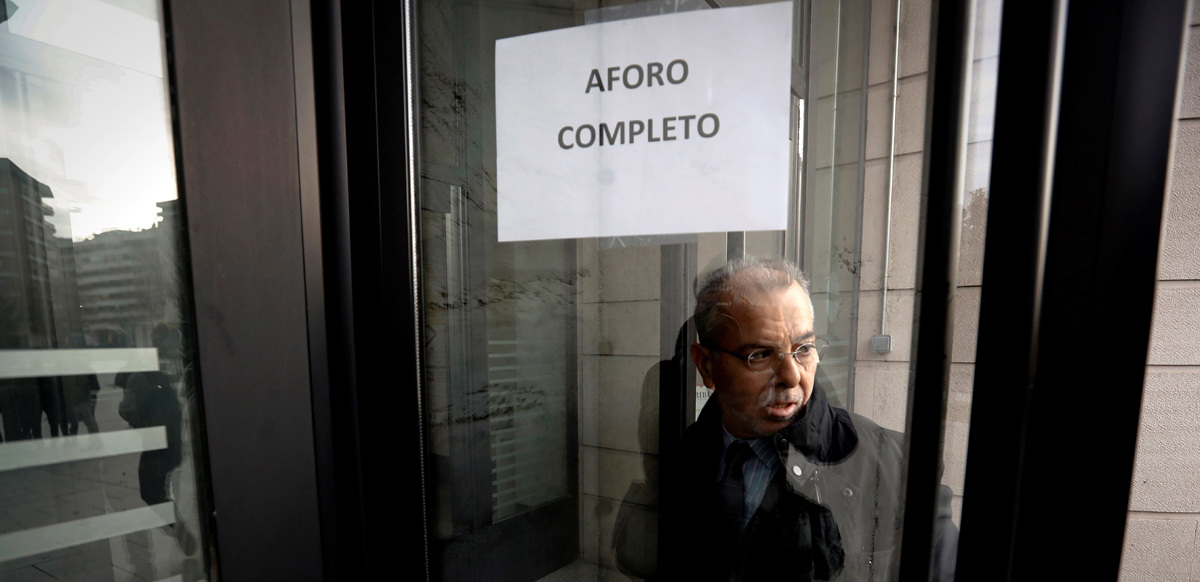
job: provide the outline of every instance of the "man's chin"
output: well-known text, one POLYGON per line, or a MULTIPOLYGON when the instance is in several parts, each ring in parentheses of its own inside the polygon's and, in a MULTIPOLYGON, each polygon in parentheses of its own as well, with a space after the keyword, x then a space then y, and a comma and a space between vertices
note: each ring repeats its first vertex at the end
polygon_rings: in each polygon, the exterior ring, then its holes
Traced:
POLYGON ((768 412, 765 416, 760 418, 758 434, 765 436, 774 434, 785 428, 794 422, 798 416, 801 409, 799 406, 795 406, 788 410, 783 414, 768 412))

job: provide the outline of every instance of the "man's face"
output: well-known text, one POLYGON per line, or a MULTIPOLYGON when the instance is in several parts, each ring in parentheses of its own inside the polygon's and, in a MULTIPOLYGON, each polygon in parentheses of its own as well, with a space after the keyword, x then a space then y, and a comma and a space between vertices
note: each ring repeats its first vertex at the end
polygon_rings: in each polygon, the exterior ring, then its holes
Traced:
POLYGON ((811 307, 803 289, 796 283, 787 288, 771 291, 734 292, 723 297, 719 313, 724 322, 718 339, 710 341, 723 349, 745 357, 760 348, 772 350, 769 364, 764 371, 753 371, 745 360, 698 343, 692 345, 691 354, 708 388, 716 392, 726 430, 737 438, 752 438, 771 435, 791 424, 811 396, 816 363, 802 365, 790 356, 779 359, 777 354, 793 351, 815 340, 811 307))

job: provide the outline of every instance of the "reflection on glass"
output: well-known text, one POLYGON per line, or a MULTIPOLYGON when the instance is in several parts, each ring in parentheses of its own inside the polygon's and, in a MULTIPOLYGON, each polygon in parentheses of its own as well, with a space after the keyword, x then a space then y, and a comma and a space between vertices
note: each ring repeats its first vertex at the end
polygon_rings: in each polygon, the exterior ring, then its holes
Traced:
MULTIPOLYGON (((713 7, 702 1, 459 3, 435 0, 421 5, 420 18, 422 273, 433 498, 435 580, 621 580, 695 578, 893 580, 900 547, 904 430, 913 327, 929 19, 928 3, 861 0, 796 1, 791 124, 786 132, 795 153, 787 231, 711 232, 509 243, 497 243, 495 44, 498 39, 598 23, 620 26, 628 20, 713 7), (768 318, 725 313, 746 334, 764 325, 808 332, 765 345, 748 346, 706 323, 704 306, 748 277, 746 268, 773 282, 741 298, 748 307, 782 308, 768 318), (793 352, 806 342, 830 344, 818 362, 799 373, 786 358, 768 370, 754 370, 721 349, 743 356, 756 349, 793 352), (871 337, 881 334, 883 312, 891 349, 871 350, 871 337)), ((936 577, 951 581, 956 534, 951 487, 941 486, 936 577)))
POLYGON ((975 345, 981 291, 984 245, 986 231, 998 66, 1002 0, 976 0, 975 35, 970 76, 971 98, 968 120, 967 170, 962 197, 962 220, 958 280, 956 292, 955 333, 944 441, 944 482, 953 489, 953 514, 956 524, 961 522, 971 401, 974 377, 975 345))
POLYGON ((0 28, 0 430, 0 577, 20 579, 123 580, 198 580, 208 578, 198 442, 197 400, 183 263, 166 87, 163 77, 161 18, 157 2, 108 3, 96 0, 32 1, 8 4, 0 28))
POLYGON ((489 445, 492 459, 493 521, 504 520, 569 495, 568 461, 568 419, 574 417, 572 392, 574 378, 568 365, 571 327, 567 321, 574 303, 571 275, 565 260, 571 245, 560 243, 517 243, 490 249, 487 327, 489 445))
POLYGON ((862 130, 867 121, 865 113, 867 92, 863 90, 863 70, 867 66, 869 23, 863 16, 875 8, 869 0, 819 0, 812 3, 812 48, 814 65, 809 74, 808 95, 811 107, 807 157, 809 170, 804 189, 804 253, 802 264, 812 277, 812 288, 817 331, 832 344, 822 369, 823 381, 833 402, 852 407, 856 353, 855 344, 862 257, 863 179, 862 130))

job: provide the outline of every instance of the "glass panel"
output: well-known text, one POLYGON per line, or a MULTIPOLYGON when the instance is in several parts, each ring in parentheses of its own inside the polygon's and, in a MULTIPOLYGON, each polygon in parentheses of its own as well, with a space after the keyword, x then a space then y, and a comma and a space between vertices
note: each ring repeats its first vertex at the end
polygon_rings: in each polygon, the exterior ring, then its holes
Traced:
POLYGON ((53 1, 6 2, 0 26, 0 409, 4 441, 0 445, 0 578, 16 580, 200 580, 209 576, 197 385, 193 373, 194 348, 175 174, 160 9, 156 1, 107 2, 96 0, 53 1))
POLYGON ((1164 213, 1158 264, 1158 279, 1151 338, 1144 383, 1135 467, 1130 495, 1120 580, 1147 580, 1196 579, 1200 574, 1200 479, 1200 373, 1200 283, 1200 91, 1200 8, 1193 3, 1183 75, 1183 91, 1172 154, 1173 164, 1169 178, 1170 187, 1164 213))
POLYGON ((815 74, 810 73, 809 93, 814 104, 809 129, 811 141, 808 153, 809 168, 804 193, 806 242, 803 264, 812 278, 812 293, 816 331, 830 342, 831 349, 821 363, 822 378, 831 402, 844 406, 852 403, 853 343, 856 330, 853 324, 860 281, 863 174, 862 130, 867 121, 864 110, 867 93, 863 91, 868 46, 864 42, 870 23, 864 18, 870 8, 870 1, 813 1, 813 34, 811 42, 815 74))
MULTIPOLYGON (((884 580, 895 578, 902 522, 904 434, 912 354, 931 10, 929 0, 817 0, 717 9, 700 0, 467 3, 436 0, 421 5, 420 25, 422 275, 433 492, 434 579, 568 580, 702 578, 884 580), (771 36, 779 19, 754 22, 752 13, 790 6, 791 37, 778 53, 764 49, 718 66, 693 39, 726 44, 744 22, 758 23, 746 43, 771 36), (778 62, 778 93, 764 93, 762 108, 741 116, 724 80, 778 62), (759 140, 779 147, 753 160, 736 149, 714 157, 714 143, 766 118, 759 140), (801 333, 765 346, 731 343, 726 319, 747 335, 769 322, 801 333), (724 475, 726 439, 754 441, 753 459, 738 462, 742 476, 724 475), (532 88, 580 66, 577 86, 551 99, 532 88), (811 293, 787 294, 794 266, 810 274, 811 293), (550 38, 567 44, 510 58, 515 48, 550 38), (755 322, 735 312, 740 300, 750 308, 778 308, 755 322), (630 103, 644 103, 646 121, 617 115, 630 103), (728 227, 749 215, 772 228, 728 227), (516 225, 514 214, 563 217, 516 225), (768 348, 766 361, 744 360, 757 348, 768 348), (724 186, 715 198, 700 175, 724 186), (748 280, 766 286, 734 296, 748 280), (629 62, 604 60, 640 50, 629 62), (512 91, 515 70, 527 85, 512 91), (694 225, 678 227, 679 216, 693 217, 694 225)), ((987 185, 987 151, 995 52, 977 54, 971 184, 987 185)), ((952 564, 958 531, 950 508, 962 469, 948 469, 942 499, 937 562, 952 564)), ((972 187, 963 244, 980 255, 986 193, 972 187)), ((987 0, 979 13, 998 15, 998 1, 987 0)), ((952 569, 939 568, 935 579, 952 580, 952 569)))
POLYGON ((961 524, 961 518, 972 392, 974 384, 975 355, 981 293, 984 249, 986 234, 999 53, 1002 0, 976 0, 975 33, 971 75, 971 98, 968 122, 968 140, 961 226, 958 286, 956 291, 955 330, 943 452, 944 472, 943 482, 953 491, 952 514, 955 525, 961 524))

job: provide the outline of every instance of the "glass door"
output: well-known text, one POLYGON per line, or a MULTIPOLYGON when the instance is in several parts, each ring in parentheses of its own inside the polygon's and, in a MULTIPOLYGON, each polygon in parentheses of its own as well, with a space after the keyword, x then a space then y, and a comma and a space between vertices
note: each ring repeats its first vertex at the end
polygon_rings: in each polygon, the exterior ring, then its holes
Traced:
POLYGON ((448 579, 472 579, 485 574, 506 579, 533 579, 570 561, 578 548, 578 423, 576 347, 576 250, 575 241, 497 242, 495 179, 496 167, 491 65, 495 39, 574 24, 571 8, 433 2, 422 6, 421 33, 425 43, 420 84, 429 104, 422 117, 422 209, 426 369, 429 404, 430 447, 437 509, 433 524, 441 564, 448 579))
POLYGON ((162 12, 157 2, 115 3, 81 1, 6 3, 0 18, 0 426, 0 578, 16 580, 204 580, 212 565, 201 436, 191 308, 164 61, 162 12))
MULTIPOLYGON (((931 22, 927 5, 883 1, 821 0, 727 6, 723 2, 657 0, 634 3, 584 2, 422 3, 418 11, 420 289, 430 484, 431 567, 434 580, 600 580, 798 576, 802 579, 891 580, 897 573, 904 520, 907 411, 914 348, 926 100, 931 22), (760 325, 734 312, 741 301, 753 309, 779 308, 768 320, 796 332, 780 344, 746 339, 760 325), (740 460, 738 477, 724 477, 725 454, 736 441, 752 444, 761 464, 740 460), (722 530, 725 484, 740 481, 741 524, 722 530)), ((952 580, 961 487, 938 486, 934 579, 952 580)))

